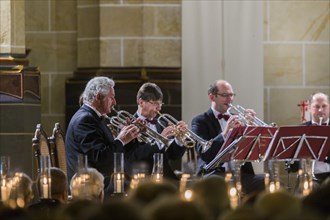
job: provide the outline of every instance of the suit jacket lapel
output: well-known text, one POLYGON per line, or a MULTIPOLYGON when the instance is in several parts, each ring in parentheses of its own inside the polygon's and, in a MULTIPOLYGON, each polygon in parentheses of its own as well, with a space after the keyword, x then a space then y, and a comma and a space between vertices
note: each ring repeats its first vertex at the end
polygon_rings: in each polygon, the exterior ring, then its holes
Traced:
POLYGON ((214 132, 218 134, 222 132, 222 130, 217 118, 216 119, 211 108, 209 108, 209 110, 207 112, 208 118, 209 116, 211 120, 210 120, 212 128, 214 129, 214 132))

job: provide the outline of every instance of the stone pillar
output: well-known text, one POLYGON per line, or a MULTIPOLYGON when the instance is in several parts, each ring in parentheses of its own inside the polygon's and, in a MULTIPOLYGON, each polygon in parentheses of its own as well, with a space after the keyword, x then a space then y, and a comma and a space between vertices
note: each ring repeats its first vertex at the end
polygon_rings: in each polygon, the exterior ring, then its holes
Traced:
POLYGON ((40 123, 40 73, 37 67, 29 67, 25 45, 25 0, 6 0, 0 2, 0 8, 1 12, 0 19, 0 108, 0 155, 10 156, 11 160, 11 172, 18 171, 24 172, 34 178, 34 173, 35 167, 33 159, 32 144, 32 140, 37 123, 40 123))
POLYGON ((1 12, 0 17, 0 35, 1 41, 0 54, 25 54, 25 1, 23 0, 18 1, 14 0, 8 0, 4 1, 0 1, 0 8, 1 12))

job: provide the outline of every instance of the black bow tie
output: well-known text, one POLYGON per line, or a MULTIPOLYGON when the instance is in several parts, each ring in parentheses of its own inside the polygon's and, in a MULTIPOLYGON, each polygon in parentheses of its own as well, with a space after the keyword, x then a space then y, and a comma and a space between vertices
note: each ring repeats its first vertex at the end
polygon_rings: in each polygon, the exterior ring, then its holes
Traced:
POLYGON ((218 118, 219 120, 224 119, 226 122, 230 117, 231 116, 224 114, 220 113, 219 115, 218 113, 218 118))
POLYGON ((155 119, 145 119, 146 121, 147 122, 154 125, 157 124, 157 120, 155 119))

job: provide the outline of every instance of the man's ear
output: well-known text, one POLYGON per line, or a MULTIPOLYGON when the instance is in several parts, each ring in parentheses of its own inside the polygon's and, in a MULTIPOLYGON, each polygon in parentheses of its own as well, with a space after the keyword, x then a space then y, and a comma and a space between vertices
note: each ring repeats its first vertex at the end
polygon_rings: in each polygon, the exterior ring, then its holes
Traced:
POLYGON ((209 94, 208 95, 209 98, 212 102, 214 100, 215 96, 215 95, 211 93, 209 94))
POLYGON ((137 101, 138 106, 139 105, 142 105, 143 101, 140 97, 137 101))

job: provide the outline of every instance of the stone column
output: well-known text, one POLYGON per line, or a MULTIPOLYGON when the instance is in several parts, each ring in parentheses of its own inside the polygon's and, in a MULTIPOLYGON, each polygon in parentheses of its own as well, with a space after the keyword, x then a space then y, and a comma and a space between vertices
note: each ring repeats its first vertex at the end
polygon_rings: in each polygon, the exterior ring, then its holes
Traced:
POLYGON ((18 0, 5 0, 0 2, 0 8, 1 12, 0 17, 0 39, 1 37, 0 46, 0 54, 25 54, 25 0, 16 1, 18 0))
POLYGON ((28 62, 25 45, 25 0, 1 0, 0 3, 0 97, 0 156, 9 156, 11 159, 11 172, 18 171, 24 172, 33 177, 34 165, 32 147, 32 140, 37 123, 40 123, 40 73, 37 67, 29 67, 28 62))

